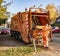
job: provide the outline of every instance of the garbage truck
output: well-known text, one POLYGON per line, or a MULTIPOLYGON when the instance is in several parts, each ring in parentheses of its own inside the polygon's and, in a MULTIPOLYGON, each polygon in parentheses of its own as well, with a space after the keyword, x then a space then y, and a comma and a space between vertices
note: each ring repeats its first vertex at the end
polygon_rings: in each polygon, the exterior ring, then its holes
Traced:
MULTIPOLYGON (((26 43, 31 43, 31 39, 33 36, 33 32, 34 30, 35 32, 36 26, 43 26, 47 24, 50 24, 51 20, 50 21, 50 16, 49 11, 41 8, 40 8, 33 7, 29 8, 28 12, 26 8, 24 12, 19 12, 12 17, 11 20, 11 24, 10 28, 11 36, 17 38, 15 39, 20 39, 20 41, 24 41, 26 43)), ((37 36, 39 33, 40 32, 37 32, 37 36)), ((50 34, 49 33, 49 35, 50 35, 50 34)))

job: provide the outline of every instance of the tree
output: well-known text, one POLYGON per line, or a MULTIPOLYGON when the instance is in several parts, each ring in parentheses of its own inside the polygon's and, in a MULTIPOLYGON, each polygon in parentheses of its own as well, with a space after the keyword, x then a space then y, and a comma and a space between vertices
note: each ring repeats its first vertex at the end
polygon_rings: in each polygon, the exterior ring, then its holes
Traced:
POLYGON ((0 19, 0 25, 3 24, 5 24, 7 19, 0 19))
POLYGON ((0 0, 0 25, 5 23, 8 17, 5 13, 7 12, 7 8, 3 6, 2 7, 3 0, 0 0))
POLYGON ((57 16, 57 11, 55 5, 53 4, 48 4, 46 7, 46 8, 49 12, 50 16, 51 24, 55 23, 56 20, 58 15, 57 16))
POLYGON ((0 6, 1 4, 3 1, 4 0, 0 0, 0 6))
POLYGON ((56 7, 58 15, 59 17, 60 15, 60 6, 58 6, 56 7))
POLYGON ((10 2, 6 4, 2 6, 2 3, 5 2, 6 3, 6 1, 2 0, 0 0, 0 25, 6 22, 7 18, 10 17, 6 14, 7 12, 7 7, 9 4, 10 6, 12 2, 10 2))

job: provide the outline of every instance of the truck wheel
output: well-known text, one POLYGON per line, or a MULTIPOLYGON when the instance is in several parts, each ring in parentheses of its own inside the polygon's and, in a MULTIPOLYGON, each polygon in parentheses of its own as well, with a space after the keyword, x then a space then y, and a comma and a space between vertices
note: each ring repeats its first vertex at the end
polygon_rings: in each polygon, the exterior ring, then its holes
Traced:
POLYGON ((10 30, 11 37, 15 37, 14 36, 13 30, 10 30))
POLYGON ((11 37, 13 37, 12 34, 12 30, 10 30, 11 37))
POLYGON ((19 39, 19 32, 15 32, 15 37, 18 41, 19 39))
POLYGON ((19 39, 17 34, 16 36, 15 34, 15 38, 18 40, 19 39))
POLYGON ((20 32, 19 37, 19 41, 23 42, 22 36, 20 32))

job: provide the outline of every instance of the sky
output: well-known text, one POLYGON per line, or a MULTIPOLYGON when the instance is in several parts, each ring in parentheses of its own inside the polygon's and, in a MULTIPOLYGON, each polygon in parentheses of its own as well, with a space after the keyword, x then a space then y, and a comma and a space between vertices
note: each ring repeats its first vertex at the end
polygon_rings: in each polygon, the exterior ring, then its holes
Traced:
MULTIPOLYGON (((27 9, 35 5, 36 7, 40 7, 38 6, 42 4, 41 8, 45 8, 48 4, 54 4, 56 6, 60 6, 60 0, 13 0, 13 1, 13 2, 8 8, 7 10, 11 12, 12 13, 16 13, 20 11, 24 11, 26 7, 27 9)), ((8 2, 12 1, 12 0, 4 0, 8 2)))

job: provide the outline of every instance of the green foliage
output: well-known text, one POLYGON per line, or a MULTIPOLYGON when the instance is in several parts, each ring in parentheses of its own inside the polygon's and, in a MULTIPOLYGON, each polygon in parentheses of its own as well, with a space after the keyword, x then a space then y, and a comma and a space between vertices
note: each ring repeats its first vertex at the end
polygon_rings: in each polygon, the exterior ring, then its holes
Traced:
POLYGON ((6 8, 2 6, 0 8, 0 14, 2 14, 6 13, 6 8))
POLYGON ((6 14, 7 10, 7 8, 6 8, 1 5, 3 2, 3 0, 0 0, 0 26, 1 24, 5 24, 5 23, 8 17, 6 14))
POLYGON ((5 24, 7 20, 8 19, 0 19, 0 25, 3 24, 5 24))
POLYGON ((0 0, 0 6, 1 4, 3 1, 4 0, 0 0))

